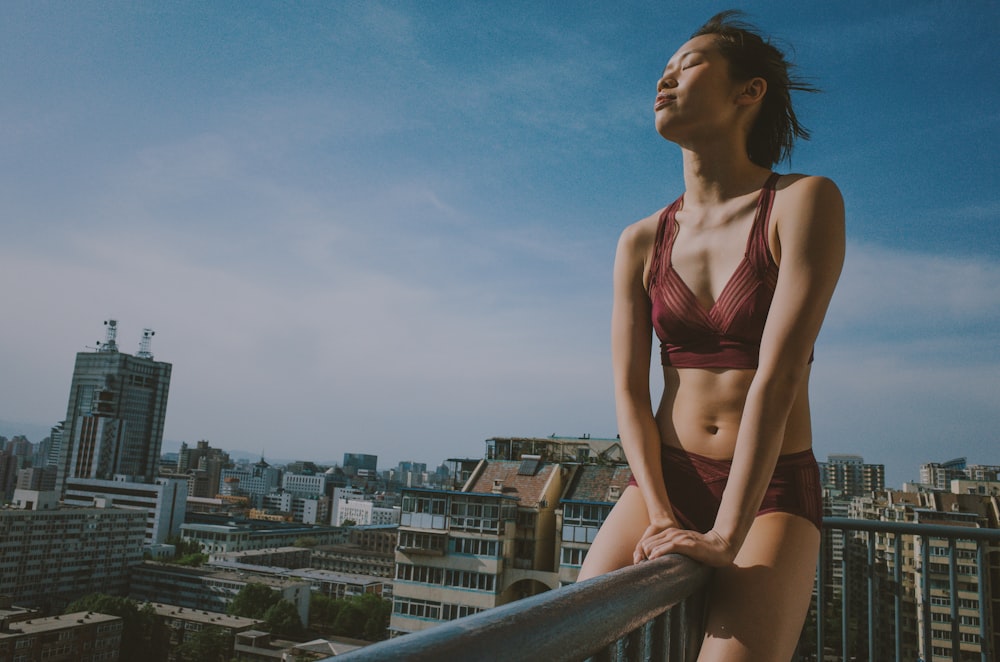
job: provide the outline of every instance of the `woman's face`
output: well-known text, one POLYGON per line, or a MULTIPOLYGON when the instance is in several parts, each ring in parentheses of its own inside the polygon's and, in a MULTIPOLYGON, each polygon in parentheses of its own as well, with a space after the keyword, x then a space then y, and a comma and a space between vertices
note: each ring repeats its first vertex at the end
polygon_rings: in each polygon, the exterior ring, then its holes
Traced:
POLYGON ((695 135, 708 131, 718 132, 720 128, 736 126, 737 99, 741 85, 731 79, 728 62, 715 45, 715 36, 703 34, 688 41, 671 57, 657 83, 657 93, 654 105, 656 130, 665 138, 677 142, 685 142, 689 135, 695 135))

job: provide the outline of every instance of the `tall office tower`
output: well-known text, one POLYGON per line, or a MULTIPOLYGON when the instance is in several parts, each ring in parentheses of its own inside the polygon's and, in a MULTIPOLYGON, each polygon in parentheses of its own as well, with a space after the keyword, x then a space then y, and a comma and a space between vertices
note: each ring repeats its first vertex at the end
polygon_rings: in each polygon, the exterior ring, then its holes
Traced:
POLYGON ((161 446, 172 364, 153 360, 149 347, 153 331, 144 329, 138 353, 134 356, 119 351, 116 340, 117 320, 107 320, 106 324, 106 339, 95 351, 77 353, 57 467, 57 489, 64 493, 67 479, 71 477, 112 480, 116 475, 124 475, 137 482, 152 482, 156 475, 161 446))
POLYGON ((373 477, 377 474, 377 456, 375 455, 356 453, 344 453, 343 466, 344 471, 349 475, 357 475, 373 477))

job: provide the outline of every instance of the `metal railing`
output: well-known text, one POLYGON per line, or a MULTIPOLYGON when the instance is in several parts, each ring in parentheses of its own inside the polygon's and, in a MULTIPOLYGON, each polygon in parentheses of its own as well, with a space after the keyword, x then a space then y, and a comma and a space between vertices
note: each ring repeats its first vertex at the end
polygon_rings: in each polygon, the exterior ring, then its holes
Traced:
MULTIPOLYGON (((711 570, 683 556, 673 555, 604 575, 338 656, 351 662, 401 661, 420 662, 491 660, 497 662, 610 662, 631 661, 688 662, 696 659, 702 636, 703 595, 711 570)), ((991 548, 1000 550, 1000 530, 824 517, 824 540, 817 569, 816 598, 811 618, 816 634, 804 633, 797 660, 910 660, 908 634, 920 630, 920 654, 924 660, 933 660, 930 571, 931 541, 944 541, 949 554, 950 650, 961 650, 957 541, 975 541, 976 566, 986 573, 977 583, 981 655, 982 662, 993 660, 992 624, 988 590, 991 548), (919 615, 923 628, 905 622, 903 549, 908 543, 920 548, 920 579, 919 615), (845 531, 839 588, 826 580, 836 566, 829 557, 827 538, 832 531, 845 531), (832 633, 817 624, 827 624, 830 609, 836 610, 840 633, 832 633), (852 589, 861 583, 864 595, 861 601, 852 589), (885 562, 890 551, 894 563, 885 562), (882 535, 881 549, 876 537, 882 535)))
POLYGON ((800 649, 800 660, 876 660, 943 659, 941 653, 935 653, 935 640, 947 645, 937 647, 951 651, 947 659, 970 660, 970 652, 962 652, 962 643, 969 649, 978 645, 980 662, 995 660, 991 599, 996 600, 989 592, 991 562, 990 555, 1000 553, 1000 530, 983 528, 828 517, 823 520, 824 536, 838 530, 845 532, 839 569, 840 585, 825 578, 836 566, 829 557, 829 545, 826 539, 821 547, 817 573, 815 623, 827 624, 831 607, 840 622, 839 632, 828 638, 824 627, 816 627, 815 650, 808 641, 800 649), (963 641, 962 622, 959 616, 962 591, 976 598, 967 600, 978 605, 964 607, 978 612, 978 642, 963 641), (960 550, 967 559, 966 568, 975 568, 977 575, 975 590, 964 589, 959 581, 959 541, 967 541, 976 548, 960 550), (914 563, 912 577, 907 578, 906 558, 912 552, 914 563), (947 558, 947 567, 934 567, 931 556, 947 558), (937 581, 931 575, 947 575, 947 586, 937 581), (912 597, 906 590, 906 582, 912 582, 912 597), (947 613, 931 608, 935 605, 947 608, 947 613), (945 632, 947 639, 934 634, 945 632))
POLYGON ((438 662, 442 661, 551 662, 576 662, 590 658, 597 662, 628 660, 675 662, 694 660, 701 641, 701 589, 706 586, 711 570, 683 556, 671 555, 538 595, 328 659, 355 662, 438 662))

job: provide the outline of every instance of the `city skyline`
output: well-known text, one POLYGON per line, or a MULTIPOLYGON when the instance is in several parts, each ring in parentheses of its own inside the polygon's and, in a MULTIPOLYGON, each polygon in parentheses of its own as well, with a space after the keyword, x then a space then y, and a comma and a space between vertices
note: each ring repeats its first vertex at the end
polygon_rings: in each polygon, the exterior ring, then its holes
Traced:
POLYGON ((1000 22, 997 3, 893 2, 877 4, 707 2, 637 3, 623 7, 518 4, 504 7, 399 3, 224 7, 185 2, 154 8, 102 4, 9 3, 0 12, 0 81, 11 93, 0 101, 0 229, 0 309, 8 315, 0 350, 0 419, 48 428, 63 418, 73 355, 102 338, 102 320, 118 318, 122 351, 134 354, 143 328, 154 328, 153 356, 174 365, 164 439, 328 460, 350 451, 426 462, 478 453, 489 436, 616 435, 608 340, 611 260, 620 229, 674 199, 682 190, 678 154, 652 130, 652 91, 665 60, 711 13, 740 6, 763 30, 792 45, 801 72, 825 92, 797 100, 800 117, 813 134, 780 169, 829 175, 845 192, 849 242, 844 274, 816 348, 811 385, 816 455, 854 453, 886 466, 889 485, 917 478, 919 463, 962 457, 990 464, 1000 422, 1000 240, 994 158, 1000 143, 993 33, 1000 22))

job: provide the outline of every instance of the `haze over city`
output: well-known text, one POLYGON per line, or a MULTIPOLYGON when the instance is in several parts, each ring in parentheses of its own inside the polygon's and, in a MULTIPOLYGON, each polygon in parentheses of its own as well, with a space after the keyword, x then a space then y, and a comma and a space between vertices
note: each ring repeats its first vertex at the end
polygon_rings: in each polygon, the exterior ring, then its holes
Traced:
POLYGON ((824 92, 797 99, 800 117, 813 134, 779 170, 823 174, 837 181, 846 200, 849 244, 844 272, 816 350, 811 385, 815 454, 854 453, 886 466, 887 485, 917 479, 919 464, 960 456, 995 465, 1000 421, 1000 205, 995 160, 1000 147, 998 3, 891 0, 883 3, 693 2, 611 4, 347 2, 286 5, 177 2, 157 6, 99 2, 9 2, 0 12, 0 296, 0 420, 46 429, 64 418, 74 355, 103 339, 103 320, 118 319, 120 348, 134 354, 144 327, 154 328, 153 355, 174 365, 164 438, 274 456, 337 462, 346 451, 377 454, 381 465, 480 455, 488 436, 616 435, 608 342, 611 270, 616 238, 625 225, 671 202, 683 190, 679 153, 652 130, 655 82, 673 51, 713 12, 739 6, 766 32, 793 45, 798 69, 824 92))

